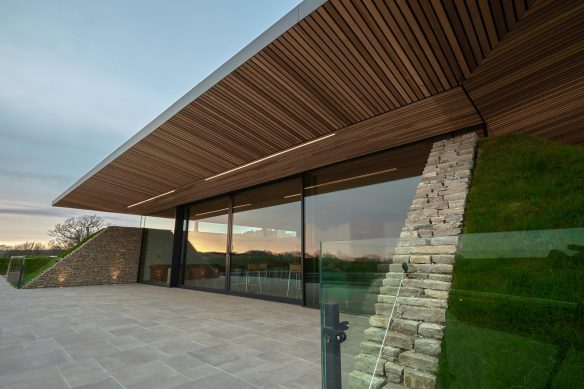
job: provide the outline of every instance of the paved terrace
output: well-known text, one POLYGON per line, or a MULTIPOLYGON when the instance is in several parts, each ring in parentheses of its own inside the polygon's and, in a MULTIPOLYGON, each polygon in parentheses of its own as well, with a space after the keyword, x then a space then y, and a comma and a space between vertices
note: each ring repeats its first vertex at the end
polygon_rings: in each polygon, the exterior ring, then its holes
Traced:
POLYGON ((126 285, 20 290, 14 289, 0 276, 0 388, 198 388, 228 389, 233 388, 320 388, 319 311, 291 305, 180 289, 171 289, 138 284, 126 285))

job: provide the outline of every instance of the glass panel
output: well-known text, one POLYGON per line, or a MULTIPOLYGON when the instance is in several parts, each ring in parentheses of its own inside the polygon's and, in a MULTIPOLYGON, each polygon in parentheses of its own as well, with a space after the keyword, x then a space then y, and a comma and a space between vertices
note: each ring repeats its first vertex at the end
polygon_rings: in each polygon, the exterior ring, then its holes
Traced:
POLYGON ((142 248, 142 254, 139 278, 140 282, 167 286, 170 282, 171 263, 172 259, 175 218, 175 208, 154 216, 146 216, 142 218, 143 233, 142 248))
MULTIPOLYGON (((346 339, 335 352, 333 338, 327 342, 323 339, 322 347, 323 363, 323 377, 324 387, 335 387, 350 388, 349 381, 349 374, 356 370, 355 363, 355 357, 360 353, 360 345, 365 339, 363 334, 366 329, 370 327, 369 320, 370 316, 374 315, 380 287, 384 285, 383 281, 386 277, 386 272, 397 244, 398 238, 387 238, 378 240, 328 241, 322 242, 319 255, 320 259, 320 279, 321 323, 327 327, 334 327, 336 323, 331 323, 327 315, 333 305, 339 308, 339 322, 347 321, 350 325, 349 329, 345 331, 346 339), (332 383, 341 381, 341 387, 332 383)), ((372 378, 365 374, 360 381, 366 383, 366 388, 372 378)), ((379 364, 378 369, 383 369, 383 361, 376 356, 379 364)), ((400 289, 396 288, 395 297, 400 289)))
MULTIPOLYGON (((465 234, 460 237, 446 315, 446 326, 439 363, 437 388, 580 388, 584 379, 584 263, 584 228, 550 230, 465 234)), ((323 330, 332 324, 326 314, 333 302, 340 307, 339 321, 348 321, 352 326, 346 331, 347 339, 340 347, 340 359, 330 344, 323 340, 323 378, 324 388, 340 379, 343 388, 354 387, 379 387, 384 380, 374 374, 355 372, 356 356, 363 338, 363 330, 369 327, 368 319, 372 309, 360 304, 368 296, 362 293, 362 278, 358 276, 363 262, 368 263, 385 252, 378 265, 390 262, 393 246, 375 247, 369 242, 322 242, 321 259, 321 294, 323 330)), ((396 304, 399 300, 403 274, 395 272, 395 278, 384 279, 384 306, 379 306, 386 316, 384 336, 388 337, 388 324, 394 316, 396 304)), ((373 354, 360 362, 377 366, 378 371, 382 369, 380 356, 373 354)), ((377 299, 370 302, 373 307, 377 299)))
POLYGON ((296 179, 265 186, 248 191, 235 194, 234 201, 231 275, 230 286, 232 291, 296 299, 302 299, 301 244, 301 205, 300 201, 301 179, 296 179))
MULTIPOLYGON (((381 153, 319 169, 306 176, 305 187, 305 256, 306 304, 310 306, 319 306, 319 254, 321 241, 350 241, 359 240, 363 244, 371 243, 377 245, 384 240, 399 236, 429 152, 430 145, 425 143, 381 153)), ((369 276, 375 278, 377 269, 368 269, 373 273, 369 276)), ((390 247, 392 243, 380 243, 390 247)))
POLYGON ((446 329, 439 364, 438 385, 447 388, 510 388, 514 387, 537 388, 582 388, 584 374, 584 228, 467 234, 461 236, 453 273, 453 282, 448 304, 446 329))
POLYGON ((228 196, 199 203, 189 207, 188 220, 183 271, 183 285, 216 289, 225 289, 226 254, 228 230, 228 196))

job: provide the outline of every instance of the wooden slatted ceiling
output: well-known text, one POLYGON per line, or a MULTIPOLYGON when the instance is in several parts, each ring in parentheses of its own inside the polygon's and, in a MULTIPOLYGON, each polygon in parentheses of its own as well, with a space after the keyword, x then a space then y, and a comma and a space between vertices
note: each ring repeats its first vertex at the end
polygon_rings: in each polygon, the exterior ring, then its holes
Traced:
POLYGON ((574 144, 584 144, 584 1, 551 1, 539 2, 533 12, 526 15, 525 19, 501 44, 493 54, 476 71, 464 85, 487 123, 490 133, 496 135, 517 132, 527 133, 574 144))
MULTIPOLYGON (((203 179, 195 181, 172 194, 148 203, 134 207, 128 210, 135 213, 154 212, 162 211, 176 205, 251 186, 273 179, 290 176, 311 169, 430 137, 442 135, 458 129, 481 125, 481 121, 469 100, 460 87, 441 94, 353 125, 338 131, 334 137, 330 138, 331 142, 318 142, 282 155, 275 159, 260 163, 249 169, 244 169, 236 173, 208 181, 203 179)), ((70 199, 75 202, 77 195, 82 202, 93 190, 98 190, 99 184, 95 186, 83 187, 74 192, 70 199)))
MULTIPOLYGON (((514 1, 510 8, 505 0, 426 0, 422 1, 390 0, 331 0, 302 20, 143 139, 80 185, 54 205, 122 212, 128 212, 129 205, 355 124, 404 107, 455 88, 470 75, 516 23, 529 4, 524 1, 514 1)), ((269 178, 277 178, 277 171, 269 178)))

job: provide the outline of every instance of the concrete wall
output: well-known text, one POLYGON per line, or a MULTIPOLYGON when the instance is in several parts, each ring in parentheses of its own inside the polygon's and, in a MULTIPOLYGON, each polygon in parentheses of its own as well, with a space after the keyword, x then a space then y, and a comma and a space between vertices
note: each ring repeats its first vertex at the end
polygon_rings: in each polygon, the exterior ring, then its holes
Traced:
POLYGON ((376 314, 370 318, 360 352, 355 361, 356 371, 351 372, 351 388, 414 388, 433 389, 436 385, 436 374, 446 320, 446 312, 449 292, 451 285, 453 265, 464 220, 464 213, 478 141, 476 134, 471 133, 434 144, 406 220, 388 272, 381 288, 376 307, 376 314), (408 265, 408 272, 404 274, 403 263, 408 265), (389 321, 395 301, 395 308, 389 321))
POLYGON ((108 284, 121 283, 133 283, 137 281, 142 237, 142 230, 138 228, 116 227, 108 227, 85 243, 75 251, 68 255, 53 266, 25 285, 24 288, 33 288, 108 284))

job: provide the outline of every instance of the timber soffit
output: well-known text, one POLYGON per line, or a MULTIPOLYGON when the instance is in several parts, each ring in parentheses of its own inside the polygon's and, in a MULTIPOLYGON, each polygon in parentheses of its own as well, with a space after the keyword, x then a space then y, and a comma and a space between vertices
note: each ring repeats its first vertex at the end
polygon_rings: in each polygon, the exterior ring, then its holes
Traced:
POLYGON ((295 7, 273 25, 237 53, 224 64, 204 79, 147 125, 118 148, 53 201, 53 206, 93 175, 139 142, 190 103, 266 46, 295 24, 328 0, 303 0, 301 4, 295 7))
POLYGON ((584 28, 582 28, 584 17, 584 2, 578 0, 554 1, 547 0, 538 2, 528 10, 530 14, 512 31, 506 37, 489 58, 463 84, 489 127, 489 133, 495 136, 511 133, 526 133, 572 144, 584 144, 584 28))
MULTIPOLYGON (((414 1, 350 0, 308 1, 302 3, 162 114, 54 201, 54 205, 128 213, 144 213, 151 211, 139 205, 134 208, 127 207, 226 171, 391 112, 399 112, 407 106, 434 96, 436 105, 445 92, 458 87, 477 67, 524 14, 531 2, 522 0, 495 2, 475 0, 414 1)), ((455 130, 459 119, 453 119, 449 126, 443 126, 443 132, 455 130)), ((277 178, 285 173, 271 171, 265 178, 277 178)), ((418 133, 410 139, 402 134, 402 144, 420 137, 418 133)), ((435 118, 436 112, 427 106, 428 115, 435 118)), ((250 183, 241 181, 233 188, 242 187, 250 183)), ((474 119, 465 118, 462 122, 474 124, 474 119)), ((361 155, 372 150, 363 147, 361 155)))

